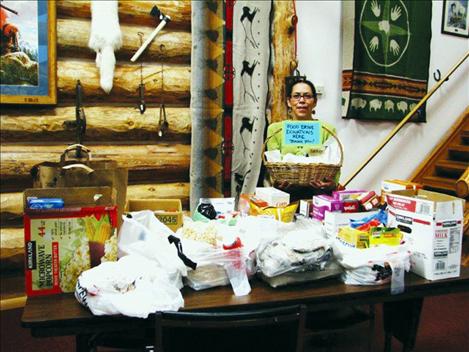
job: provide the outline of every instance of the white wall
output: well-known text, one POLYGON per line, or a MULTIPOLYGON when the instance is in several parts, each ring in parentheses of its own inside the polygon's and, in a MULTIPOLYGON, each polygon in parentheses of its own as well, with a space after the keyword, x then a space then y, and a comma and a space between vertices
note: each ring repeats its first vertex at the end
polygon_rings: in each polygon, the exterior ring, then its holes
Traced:
MULTIPOLYGON (((341 1, 320 1, 296 0, 296 7, 298 18, 298 55, 300 72, 305 75, 317 85, 324 87, 324 95, 320 96, 315 116, 336 126, 339 138, 344 146, 345 157, 342 169, 341 182, 345 182, 375 148, 397 124, 396 122, 369 122, 342 119, 340 115, 341 81, 341 1)), ((401 130, 367 166, 350 183, 347 188, 362 188, 379 191, 381 180, 392 178, 407 179, 418 166, 440 141, 444 135, 469 104, 469 58, 430 99, 427 104, 427 123, 408 123, 401 130)), ((445 34, 441 34, 442 1, 433 1, 431 53, 429 72, 429 90, 434 84, 433 73, 438 68, 443 76, 469 49, 469 39, 445 34)))

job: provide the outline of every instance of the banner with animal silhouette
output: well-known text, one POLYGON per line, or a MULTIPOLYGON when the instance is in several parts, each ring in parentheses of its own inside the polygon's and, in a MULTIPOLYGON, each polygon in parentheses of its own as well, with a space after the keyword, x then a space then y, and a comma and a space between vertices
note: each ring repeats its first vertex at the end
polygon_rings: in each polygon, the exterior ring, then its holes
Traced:
POLYGON ((233 42, 232 59, 234 71, 233 88, 233 118, 232 122, 233 134, 233 145, 231 195, 237 197, 242 193, 252 193, 257 185, 262 161, 261 155, 266 118, 266 106, 268 91, 268 69, 270 61, 270 22, 272 5, 270 1, 238 1, 234 2, 233 19, 233 42))
MULTIPOLYGON (((432 4, 428 1, 371 0, 343 1, 342 23, 343 37, 343 60, 342 117, 369 120, 402 120, 426 94, 427 89, 430 53, 432 4)), ((425 122, 425 104, 414 115, 411 121, 418 122, 425 122)))

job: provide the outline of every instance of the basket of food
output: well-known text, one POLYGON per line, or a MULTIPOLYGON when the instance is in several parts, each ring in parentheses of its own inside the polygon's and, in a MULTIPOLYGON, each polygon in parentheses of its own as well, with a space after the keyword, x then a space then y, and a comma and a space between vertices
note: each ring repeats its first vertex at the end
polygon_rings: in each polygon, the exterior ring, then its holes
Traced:
POLYGON ((339 159, 338 163, 312 162, 302 162, 268 161, 265 154, 267 141, 282 130, 279 130, 266 139, 263 146, 262 153, 263 162, 269 173, 272 182, 276 181, 281 182, 286 181, 290 184, 304 186, 309 185, 311 181, 322 181, 326 179, 330 179, 334 180, 336 176, 340 171, 343 161, 343 147, 337 136, 329 129, 322 124, 322 128, 337 142, 339 153, 339 159))

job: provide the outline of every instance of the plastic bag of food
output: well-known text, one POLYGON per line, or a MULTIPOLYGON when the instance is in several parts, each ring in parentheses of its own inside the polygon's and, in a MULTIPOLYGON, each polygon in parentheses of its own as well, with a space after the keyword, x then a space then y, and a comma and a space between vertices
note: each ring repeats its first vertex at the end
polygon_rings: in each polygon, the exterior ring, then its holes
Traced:
POLYGON ((288 272, 301 272, 317 270, 322 270, 327 262, 331 259, 332 255, 330 248, 329 242, 323 237, 322 232, 313 233, 309 230, 302 229, 289 232, 274 239, 262 241, 256 250, 257 264, 260 270, 265 276, 270 277, 281 275, 288 272))
POLYGON ((179 288, 183 287, 182 277, 187 275, 187 270, 186 265, 193 268, 197 265, 187 257, 183 252, 180 241, 169 228, 159 221, 149 209, 144 211, 132 212, 123 217, 123 223, 120 229, 118 240, 119 258, 131 254, 137 254, 155 261, 163 269, 167 272, 169 276, 179 288))
POLYGON ((396 294, 404 291, 404 273, 410 270, 410 252, 406 245, 392 246, 383 245, 375 247, 362 249, 358 248, 352 248, 346 245, 341 241, 335 240, 333 244, 334 252, 338 261, 345 269, 342 279, 346 284, 355 285, 377 285, 391 283, 391 293, 396 294))
POLYGON ((214 247, 208 244, 208 243, 187 239, 183 241, 186 254, 198 264, 196 268, 188 271, 185 281, 187 285, 196 290, 200 290, 218 286, 222 286, 231 283, 235 295, 244 295, 250 293, 250 286, 248 280, 248 275, 253 267, 252 262, 245 252, 239 239, 235 241, 236 245, 232 248, 214 247))
POLYGON ((76 285, 75 296, 80 303, 91 310, 94 315, 110 315, 121 314, 134 317, 147 318, 149 314, 159 311, 176 311, 185 304, 180 291, 174 284, 165 271, 155 262, 138 255, 128 255, 115 262, 108 262, 102 263, 98 266, 83 272, 79 277, 76 285))

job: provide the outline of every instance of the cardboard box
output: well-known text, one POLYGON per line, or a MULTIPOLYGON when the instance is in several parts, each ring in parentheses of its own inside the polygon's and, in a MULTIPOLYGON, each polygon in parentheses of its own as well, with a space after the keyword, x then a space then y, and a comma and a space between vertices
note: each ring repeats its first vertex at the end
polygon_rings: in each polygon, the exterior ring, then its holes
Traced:
POLYGON ((170 228, 174 232, 183 225, 183 220, 182 205, 180 199, 129 199, 127 203, 127 211, 132 212, 132 211, 151 210, 155 213, 154 214, 158 220, 170 228))
POLYGON ((326 233, 329 238, 335 238, 337 235, 340 228, 345 227, 350 225, 350 220, 358 220, 368 216, 375 215, 378 211, 363 212, 349 213, 341 213, 326 211, 324 219, 324 228, 326 233))
POLYGON ((343 212, 343 202, 334 198, 330 196, 324 195, 319 195, 317 196, 313 196, 313 218, 322 221, 324 220, 325 213, 326 211, 337 212, 343 212))
POLYGON ((434 280, 454 277, 458 277, 460 273, 460 267, 464 209, 464 200, 444 194, 422 190, 404 190, 385 195, 388 203, 388 226, 399 227, 404 234, 404 239, 412 251, 411 260, 411 270, 417 274, 429 280, 434 280))
POLYGON ((78 277, 83 271, 100 264, 102 261, 117 260, 117 207, 115 203, 115 191, 109 187, 69 187, 61 188, 28 189, 23 192, 24 213, 25 255, 25 284, 27 296, 54 294, 74 291, 78 277), (28 207, 28 201, 30 197, 45 198, 61 198, 64 203, 64 208, 58 209, 32 209, 28 207))
POLYGON ((424 187, 420 184, 404 180, 395 179, 391 179, 389 180, 383 180, 381 184, 381 199, 384 204, 386 194, 392 193, 393 191, 402 190, 416 190, 421 189, 424 187))
POLYGON ((280 207, 287 206, 290 202, 290 194, 280 190, 273 187, 257 187, 255 193, 256 197, 267 202, 269 206, 280 207))

